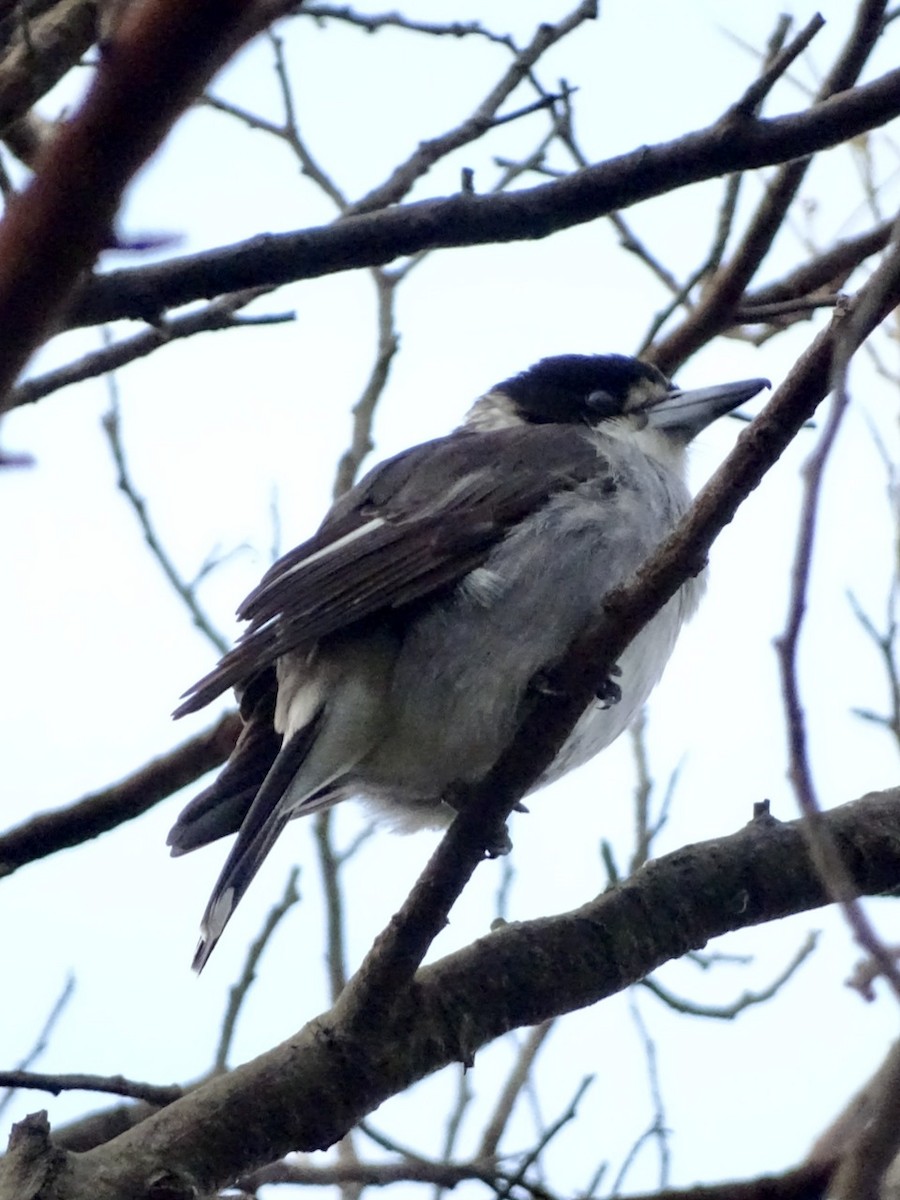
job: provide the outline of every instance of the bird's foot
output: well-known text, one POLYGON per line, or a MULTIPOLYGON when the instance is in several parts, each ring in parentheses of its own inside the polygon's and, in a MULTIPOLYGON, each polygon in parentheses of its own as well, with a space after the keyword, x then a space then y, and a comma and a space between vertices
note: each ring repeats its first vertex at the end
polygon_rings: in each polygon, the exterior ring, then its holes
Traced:
POLYGON ((494 859, 508 855, 512 849, 512 842, 507 827, 504 822, 499 828, 494 831, 485 845, 485 858, 494 859))
POLYGON ((622 675, 621 667, 614 665, 610 670, 609 675, 598 687, 595 694, 603 709, 607 710, 620 702, 622 698, 622 688, 615 680, 622 675))

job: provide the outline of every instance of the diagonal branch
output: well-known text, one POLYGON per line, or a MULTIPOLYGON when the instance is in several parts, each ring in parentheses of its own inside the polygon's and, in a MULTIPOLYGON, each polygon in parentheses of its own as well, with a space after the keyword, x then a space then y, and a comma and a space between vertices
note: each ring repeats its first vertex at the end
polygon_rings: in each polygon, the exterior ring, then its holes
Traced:
POLYGON ((376 943, 340 1001, 357 1019, 366 1020, 407 984, 433 940, 446 923, 451 908, 513 807, 552 761, 578 719, 635 635, 668 601, 687 578, 700 572, 714 540, 814 411, 829 389, 831 367, 837 344, 848 354, 900 301, 900 273, 885 267, 856 295, 854 321, 839 316, 819 335, 695 500, 687 515, 633 580, 608 596, 606 618, 573 646, 549 683, 549 694, 535 695, 533 706, 507 750, 483 782, 458 797, 461 811, 402 907, 376 943))
POLYGON ((431 167, 454 150, 479 138, 496 123, 498 110, 507 97, 516 89, 532 68, 547 50, 587 20, 595 19, 597 15, 597 0, 581 0, 574 10, 557 24, 541 23, 531 43, 518 52, 513 62, 503 76, 470 116, 458 126, 444 135, 421 143, 407 161, 397 167, 390 178, 349 207, 348 213, 358 214, 381 209, 402 199, 431 167))
MULTIPOLYGON (((795 160, 785 163, 767 186, 764 196, 727 264, 711 279, 699 304, 674 331, 652 350, 650 357, 667 374, 672 375, 682 363, 718 333, 733 323, 735 309, 781 228, 812 161, 810 157, 795 156, 795 160)), ((838 58, 820 88, 812 111, 853 86, 883 30, 885 0, 863 0, 857 11, 855 23, 838 58)), ((740 122, 746 115, 739 106, 731 114, 740 122)))
POLYGON ((239 311, 269 289, 249 289, 242 292, 221 297, 200 309, 163 322, 129 337, 105 346, 101 349, 87 353, 77 360, 23 381, 9 393, 7 404, 9 410, 38 400, 61 389, 120 368, 178 340, 201 333, 285 323, 296 319, 293 312, 240 317, 239 311))

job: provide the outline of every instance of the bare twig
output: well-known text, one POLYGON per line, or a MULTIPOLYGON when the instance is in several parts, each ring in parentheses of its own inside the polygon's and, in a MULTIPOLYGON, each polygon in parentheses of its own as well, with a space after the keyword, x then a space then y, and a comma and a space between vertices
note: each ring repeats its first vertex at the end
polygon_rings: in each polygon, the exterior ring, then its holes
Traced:
POLYGON ((711 1019, 732 1020, 748 1008, 766 1002, 779 992, 815 949, 818 939, 817 932, 811 932, 782 972, 765 988, 755 991, 746 991, 729 1004, 721 1005, 705 1005, 676 996, 651 976, 641 981, 641 985, 672 1009, 680 1013, 711 1019))
POLYGON ((754 81, 734 107, 735 114, 745 116, 755 114, 776 83, 809 45, 812 40, 825 24, 824 18, 818 12, 788 45, 775 54, 758 79, 754 81))
POLYGON ((396 12, 377 14, 362 13, 350 7, 313 2, 306 2, 301 9, 301 15, 320 21, 337 20, 363 28, 368 32, 376 32, 391 27, 406 31, 440 37, 445 36, 460 38, 468 36, 482 37, 492 42, 504 45, 516 53, 516 47, 510 35, 494 33, 476 21, 456 22, 428 22, 413 19, 396 12))
MULTIPOLYGON (((465 1067, 461 1065, 456 1070, 457 1080, 456 1099, 448 1115, 440 1155, 441 1162, 452 1162, 464 1116, 474 1097, 474 1093, 469 1082, 469 1074, 465 1067)), ((446 1187, 442 1184, 436 1184, 433 1191, 433 1200, 439 1200, 446 1187)))
POLYGON ((346 983, 347 976, 343 897, 339 883, 340 857, 335 853, 332 841, 333 812, 326 810, 315 816, 315 834, 326 913, 326 958, 328 969, 330 995, 333 1001, 341 993, 346 983))
POLYGON ((270 939, 286 914, 300 899, 297 883, 300 868, 294 866, 289 873, 284 892, 281 898, 270 910, 258 935, 248 948, 240 977, 231 988, 213 1066, 215 1072, 227 1071, 230 1050, 240 1011, 247 994, 255 979, 259 961, 270 939))
POLYGON ((383 271, 375 269, 372 273, 377 291, 378 315, 377 325, 378 335, 376 354, 368 379, 362 393, 352 409, 353 426, 350 444, 339 459, 333 492, 335 499, 352 485, 366 456, 372 449, 371 428, 377 406, 386 386, 392 362, 399 348, 399 338, 395 322, 395 292, 398 279, 383 271))
POLYGON ((858 305, 846 315, 837 341, 832 368, 835 397, 817 447, 803 468, 804 488, 785 631, 776 643, 785 709, 789 756, 789 774, 801 811, 805 814, 811 851, 833 899, 839 902, 859 944, 874 958, 896 996, 900 999, 900 971, 894 956, 883 946, 854 895, 848 871, 824 824, 808 758, 805 721, 797 673, 797 653, 807 602, 807 594, 814 546, 819 503, 825 469, 849 400, 846 382, 847 363, 861 340, 860 326, 866 324, 871 305, 879 305, 887 293, 893 294, 900 281, 900 244, 895 242, 866 288, 861 291, 858 305))
MULTIPOLYGON (((718 332, 733 323, 735 311, 746 288, 772 244, 807 172, 811 159, 798 157, 782 166, 766 191, 728 263, 716 273, 694 311, 664 340, 648 351, 648 356, 670 376, 681 363, 718 332)), ((881 33, 885 0, 864 0, 857 9, 855 23, 835 63, 818 90, 814 111, 834 96, 852 87, 881 33)), ((733 125, 739 126, 749 118, 739 103, 730 114, 733 125)), ((814 25, 822 19, 814 17, 793 44, 815 34, 814 25)))
POLYGON ((882 662, 889 693, 890 709, 888 714, 883 715, 869 709, 856 707, 851 710, 860 718, 880 725, 890 732, 900 745, 900 670, 896 655, 897 622, 893 609, 896 602, 896 579, 892 587, 886 630, 882 633, 878 630, 870 617, 864 611, 853 593, 848 593, 848 599, 856 618, 877 649, 882 662))
POLYGON ((635 813, 635 841, 628 872, 633 873, 649 859, 654 840, 665 826, 680 771, 678 766, 671 774, 656 817, 651 817, 651 805, 654 787, 649 768, 646 741, 647 711, 644 707, 628 729, 633 751, 637 778, 634 801, 635 813))
POLYGON ((553 1020, 544 1022, 529 1031, 521 1045, 513 1068, 482 1131, 477 1158, 487 1160, 496 1155, 499 1144, 521 1091, 530 1077, 537 1055, 555 1025, 553 1020))
POLYGON ((667 1188, 670 1170, 669 1131, 666 1124, 655 1042, 651 1035, 638 1005, 634 989, 629 994, 629 1011, 637 1030, 645 1058, 650 1096, 653 1107, 652 1121, 643 1138, 639 1140, 622 1166, 612 1188, 613 1197, 619 1193, 630 1165, 642 1145, 648 1140, 653 1140, 657 1146, 659 1161, 658 1185, 661 1190, 667 1188))
POLYGON ((0 1086, 15 1088, 26 1088, 50 1092, 55 1095, 67 1090, 83 1090, 130 1097, 158 1105, 167 1105, 185 1095, 183 1088, 177 1085, 163 1086, 130 1080, 120 1076, 104 1076, 88 1074, 58 1074, 14 1071, 0 1071, 0 1086))
MULTIPOLYGON (((74 992, 75 984, 74 976, 70 974, 67 978, 60 994, 54 1003, 32 1048, 18 1064, 17 1071, 27 1071, 46 1049, 51 1035, 74 992)), ((0 1099, 0 1114, 1 1116, 15 1095, 16 1088, 11 1085, 0 1099)))
POLYGON ((593 1082, 594 1076, 589 1074, 581 1080, 567 1108, 544 1132, 535 1146, 525 1155, 514 1173, 503 1186, 497 1189, 496 1194, 497 1200, 507 1200, 514 1188, 522 1184, 529 1168, 536 1162, 549 1144, 565 1125, 575 1119, 581 1099, 593 1082))
POLYGON ((503 76, 469 117, 444 135, 421 142, 411 156, 393 171, 389 179, 352 204, 348 211, 355 215, 367 213, 396 203, 408 194, 416 181, 449 153, 479 138, 495 123, 500 106, 530 72, 536 63, 546 51, 586 21, 597 17, 597 0, 582 0, 569 14, 556 24, 541 23, 528 46, 521 49, 503 76))
POLYGON ((199 604, 194 584, 182 577, 162 543, 153 525, 146 501, 138 492, 130 475, 121 434, 121 417, 117 384, 114 374, 107 373, 109 407, 102 419, 102 425, 108 440, 118 474, 117 485, 127 499, 139 523, 146 543, 173 589, 187 609, 195 626, 211 643, 220 654, 225 654, 229 648, 229 642, 213 625, 209 617, 199 604))
POLYGON ((744 311, 755 312, 782 301, 800 300, 812 296, 837 292, 846 282, 852 272, 868 258, 884 249, 890 240, 894 220, 887 220, 862 234, 835 243, 826 250, 808 257, 796 268, 783 278, 744 295, 736 319, 741 319, 744 311))
POLYGON ((224 296, 197 311, 169 319, 138 334, 104 346, 101 350, 91 352, 73 362, 26 380, 11 390, 7 403, 9 409, 32 403, 63 388, 107 373, 148 355, 154 351, 173 342, 202 332, 226 330, 289 322, 295 319, 294 313, 268 314, 250 317, 237 317, 236 313, 252 301, 272 289, 262 288, 224 296))
MULTIPOLYGON (((704 258, 680 287, 675 288, 673 297, 654 317, 638 349, 639 356, 647 352, 659 332, 681 305, 690 312, 694 306, 691 301, 692 292, 702 280, 713 277, 722 264, 735 217, 743 177, 742 173, 733 173, 725 179, 724 190, 711 246, 704 258)), ((784 42, 790 27, 790 17, 782 15, 777 18, 762 64, 762 73, 732 109, 732 114, 755 118, 761 111, 764 100, 775 83, 786 71, 790 61, 799 55, 821 26, 822 18, 813 19, 802 33, 785 49, 784 42)))

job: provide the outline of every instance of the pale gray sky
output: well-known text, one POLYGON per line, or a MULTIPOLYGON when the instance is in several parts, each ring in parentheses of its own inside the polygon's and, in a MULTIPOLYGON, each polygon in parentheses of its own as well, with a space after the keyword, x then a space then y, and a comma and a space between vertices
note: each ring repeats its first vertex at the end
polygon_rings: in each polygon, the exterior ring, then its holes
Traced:
MULTIPOLYGON (((119 494, 99 420, 109 400, 100 380, 18 411, 3 424, 4 446, 34 454, 33 470, 1 473, 4 654, 4 824, 104 786, 209 724, 212 712, 172 725, 169 714, 180 692, 215 660, 141 543, 133 514, 119 494)), ((68 972, 77 974, 76 994, 37 1069, 117 1073, 161 1083, 188 1080, 209 1066, 229 985, 292 863, 300 862, 303 899, 273 941, 239 1028, 234 1060, 257 1054, 293 1031, 326 1004, 316 867, 309 826, 297 821, 278 844, 199 981, 188 971, 200 914, 223 857, 222 845, 173 862, 164 837, 187 794, 99 840, 16 873, 0 890, 6 964, 0 1064, 11 1067, 30 1047, 68 972)), ((189 576, 212 549, 248 545, 204 585, 201 597, 228 637, 236 631, 231 612, 270 560, 272 491, 277 493, 285 549, 320 520, 374 345, 374 291, 365 274, 297 284, 259 302, 258 311, 297 310, 295 324, 204 337, 170 347, 119 374, 129 466, 171 554, 189 576)), ((777 1169, 796 1161, 895 1037, 896 1011, 884 996, 869 1006, 842 985, 858 957, 839 919, 819 913, 725 938, 722 950, 755 956, 754 966, 705 972, 677 963, 661 973, 672 988, 710 1004, 768 984, 812 927, 826 930, 817 953, 775 1003, 723 1024, 676 1018, 646 994, 637 1000, 658 1044, 677 1184, 777 1169)), ((377 458, 451 428, 480 391, 547 353, 633 351, 663 298, 642 266, 619 250, 611 227, 600 222, 538 243, 434 254, 403 286, 398 309, 403 345, 376 423, 377 458)), ((651 764, 661 783, 682 762, 676 809, 657 851, 737 830, 764 796, 780 818, 793 818, 772 639, 783 623, 799 493, 798 470, 816 435, 800 437, 715 547, 709 593, 650 705, 651 764)), ((851 705, 882 706, 884 681, 845 600, 848 587, 879 617, 890 578, 892 534, 884 473, 869 430, 872 421, 896 458, 895 399, 861 357, 852 378, 855 401, 830 470, 801 673, 817 784, 830 805, 896 781, 896 753, 884 735, 850 716, 851 705)), ((784 4, 607 0, 598 23, 554 51, 541 76, 578 83, 578 133, 591 157, 599 158, 711 123, 753 77, 754 59, 736 40, 762 46, 784 4)), ((351 196, 372 187, 420 140, 455 124, 491 86, 505 59, 488 45, 427 44, 296 22, 288 43, 305 133, 320 159, 351 196)), ((279 146, 216 113, 191 114, 131 191, 124 231, 176 233, 182 252, 328 220, 332 212, 279 146)), ((625 996, 567 1019, 555 1032, 538 1073, 545 1119, 563 1111, 584 1072, 597 1075, 582 1112, 550 1153, 557 1191, 583 1187, 597 1159, 623 1153, 650 1121, 644 1061, 625 996)), ((531 816, 514 818, 512 919, 562 911, 591 897, 605 882, 597 847, 607 837, 628 857, 633 774, 628 740, 531 803, 531 816)), ((368 841, 347 877, 351 960, 356 961, 399 904, 435 843, 431 834, 399 839, 382 830, 368 841)), ((722 188, 716 183, 634 210, 629 219, 675 268, 687 271, 707 243, 722 188)), ((819 324, 814 321, 760 349, 719 339, 679 376, 692 385, 766 374, 777 383, 819 324)), ((823 240, 865 224, 854 163, 842 151, 809 179, 809 234, 823 240)), ((417 187, 414 198, 456 190, 462 165, 475 167, 477 187, 491 186, 490 153, 525 153, 539 125, 522 125, 440 166, 417 187)), ((432 951, 439 956, 487 931, 501 868, 484 864, 432 951)), ((214 86, 215 93, 278 116, 269 49, 263 44, 245 54, 214 86)), ((428 1152, 442 1137, 419 1093, 389 1103, 372 1122, 428 1152)), ((520 34, 568 6, 496 0, 481 17, 520 34)), ((81 1094, 19 1096, 6 1120, 47 1105, 53 1123, 108 1102, 81 1094)), ((711 474, 740 429, 724 420, 702 437, 692 457, 696 485, 711 474)), ((849 6, 830 0, 811 58, 824 70, 845 31, 849 6)), ((61 337, 33 364, 36 371, 97 345, 94 332, 61 337)), ((495 1065, 510 1061, 501 1044, 480 1055, 469 1082, 488 1101, 495 1065)), ((799 230, 780 239, 767 272, 774 276, 798 255, 799 230)), ((408 4, 414 15, 465 17, 458 3, 408 4)), ((772 113, 803 105, 802 87, 775 92, 772 113)), ((341 841, 351 840, 362 818, 346 804, 337 823, 341 841)), ((652 1152, 628 1179, 633 1188, 655 1183, 652 1152)), ((882 141, 877 159, 885 180, 896 171, 894 147, 882 141)), ((456 1084, 446 1075, 425 1084, 429 1096, 448 1096, 456 1084)), ((871 907, 888 941, 895 941, 885 903, 871 907)), ((518 1144, 527 1145, 532 1129, 523 1111, 518 1144)), ((792 5, 798 26, 815 10, 792 5)), ((812 84, 805 61, 796 79, 812 84)))

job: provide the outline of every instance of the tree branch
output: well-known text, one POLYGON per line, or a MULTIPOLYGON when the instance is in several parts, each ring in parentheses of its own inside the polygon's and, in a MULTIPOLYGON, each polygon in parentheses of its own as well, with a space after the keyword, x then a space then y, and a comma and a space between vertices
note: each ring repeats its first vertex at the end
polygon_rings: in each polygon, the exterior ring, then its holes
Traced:
POLYGON ((0 131, 21 117, 74 66, 95 41, 98 35, 98 10, 101 6, 94 0, 60 0, 39 16, 28 17, 28 37, 13 37, 0 63, 0 131))
POLYGON ((99 250, 108 240, 125 186, 208 79, 250 32, 251 0, 159 0, 130 6, 101 59, 90 90, 76 115, 62 126, 41 156, 35 177, 22 194, 14 197, 0 226, 0 324, 5 332, 0 354, 0 395, 5 395, 34 349, 49 333, 58 312, 81 273, 90 268, 99 250))
POLYGON ((23 381, 8 394, 7 410, 34 402, 61 389, 118 369, 178 340, 204 332, 228 330, 289 322, 296 318, 293 312, 239 317, 238 311, 265 293, 269 289, 250 289, 241 293, 224 296, 196 311, 171 319, 85 355, 75 361, 23 381))
MULTIPOLYGON (((824 905, 829 898, 812 860, 800 820, 788 823, 752 822, 735 835, 685 848, 646 865, 631 879, 570 914, 506 926, 419 971, 414 984, 371 1013, 368 1023, 356 1021, 342 1001, 280 1046, 226 1076, 217 1077, 108 1144, 74 1158, 64 1155, 59 1168, 70 1173, 68 1185, 55 1193, 62 1199, 139 1200, 162 1170, 170 1177, 173 1197, 203 1194, 292 1150, 312 1150, 330 1145, 388 1097, 450 1062, 471 1057, 481 1046, 520 1025, 530 1025, 599 1001, 638 981, 664 962, 704 945, 711 937, 824 905)), ((824 815, 859 894, 878 894, 895 887, 900 877, 900 792, 873 793, 824 815)))
MULTIPOLYGON (((796 156, 793 160, 785 163, 767 186, 761 201, 729 260, 711 279, 699 304, 677 328, 651 351, 650 358, 667 374, 672 375, 678 366, 721 331, 733 324, 735 309, 781 228, 812 161, 808 156, 796 156)), ((857 10, 856 21, 833 67, 821 84, 812 111, 853 86, 882 31, 885 0, 863 0, 857 10)), ((807 28, 807 33, 821 18, 816 15, 807 28)), ((739 106, 734 111, 735 118, 745 116, 739 106)), ((806 34, 801 34, 797 41, 801 42, 806 34)))
POLYGON ((831 147, 900 115, 900 68, 871 83, 844 92, 805 111, 772 119, 743 119, 737 123, 729 113, 713 125, 671 142, 639 149, 555 181, 512 192, 479 196, 470 193, 393 207, 292 233, 260 236, 226 248, 93 277, 80 288, 63 317, 65 326, 84 326, 125 318, 154 320, 168 308, 248 287, 276 285, 384 263, 428 249, 501 243, 540 238, 687 185, 736 171, 771 165, 831 147))
POLYGON ((142 814, 159 802, 225 761, 233 748, 241 726, 237 713, 228 713, 210 729, 147 764, 120 782, 82 799, 65 808, 39 814, 0 836, 0 879, 21 867, 64 849, 83 843, 142 814))

